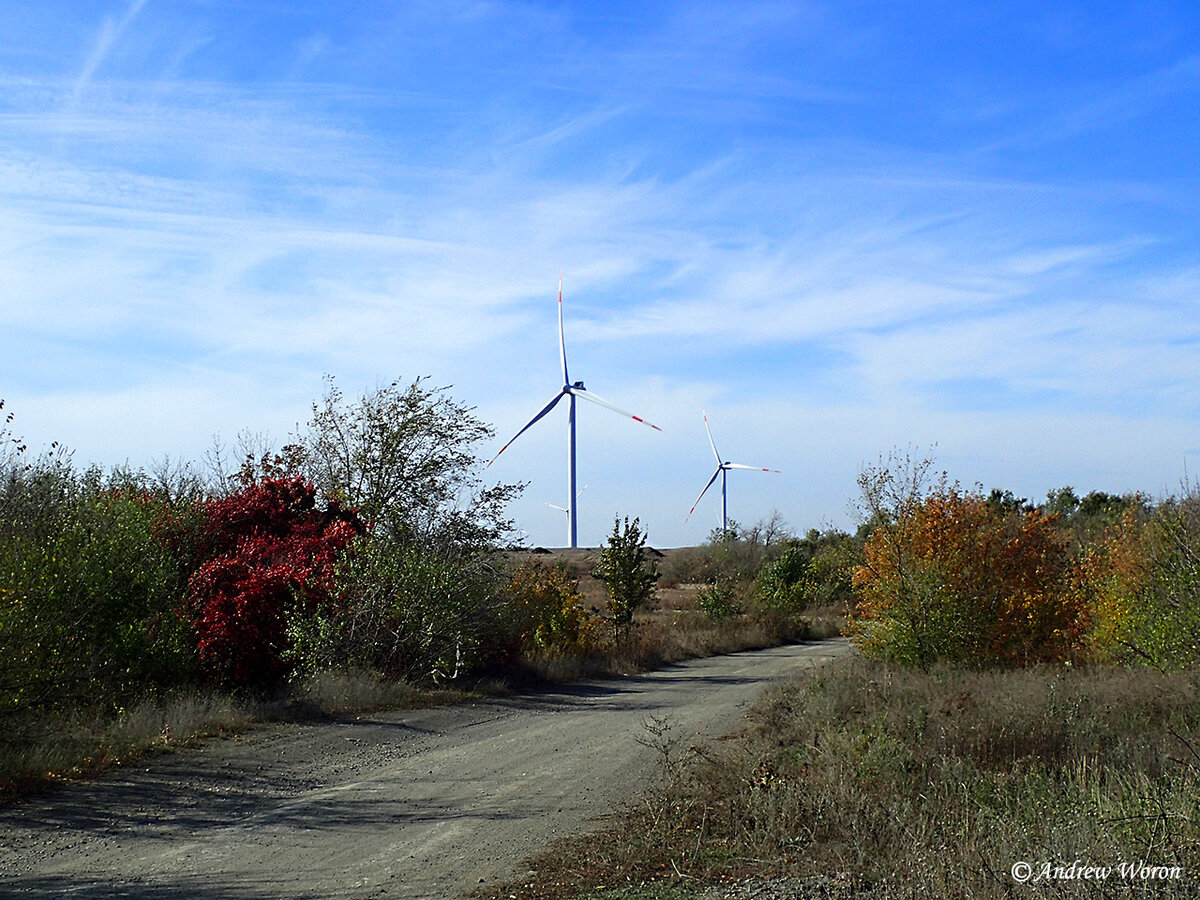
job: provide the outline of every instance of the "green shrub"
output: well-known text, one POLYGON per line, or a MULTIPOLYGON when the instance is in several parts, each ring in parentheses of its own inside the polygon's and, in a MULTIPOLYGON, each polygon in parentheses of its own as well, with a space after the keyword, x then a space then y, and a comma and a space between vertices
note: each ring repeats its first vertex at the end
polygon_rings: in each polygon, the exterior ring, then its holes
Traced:
POLYGON ((1163 501, 1151 513, 1143 508, 1129 508, 1120 522, 1088 549, 1081 566, 1084 584, 1093 598, 1093 623, 1090 638, 1092 648, 1102 659, 1174 669, 1193 667, 1200 661, 1200 498, 1191 493, 1183 498, 1163 501))
POLYGON ((322 669, 364 669, 419 683, 457 678, 483 662, 510 653, 512 629, 499 575, 487 554, 456 555, 436 552, 418 544, 367 538, 362 540, 338 568, 336 590, 307 626, 293 621, 290 626, 308 657, 300 666, 307 671, 322 669))
POLYGON ((649 603, 655 595, 655 588, 659 575, 654 565, 647 558, 645 550, 646 536, 640 529, 639 519, 635 518, 632 522, 626 517, 623 525, 619 518, 615 519, 613 532, 600 552, 600 557, 593 575, 607 586, 609 594, 609 609, 619 640, 627 635, 635 611, 649 603))
POLYGON ((810 556, 801 546, 791 545, 775 560, 764 565, 757 578, 756 607, 760 612, 784 618, 794 617, 808 606, 813 591, 810 556))
POLYGON ((52 502, 38 506, 34 498, 47 498, 47 472, 33 472, 10 479, 8 513, 22 511, 0 537, 0 707, 6 710, 71 702, 77 695, 121 697, 135 691, 181 683, 192 675, 194 660, 192 642, 179 611, 189 563, 178 556, 167 533, 179 534, 187 517, 161 493, 150 490, 139 477, 121 473, 106 479, 93 470, 79 477, 56 471, 52 502))
POLYGON ((701 610, 712 620, 718 622, 733 618, 743 612, 742 607, 738 600, 735 584, 730 579, 722 579, 713 584, 701 586, 697 592, 696 597, 697 603, 701 610))

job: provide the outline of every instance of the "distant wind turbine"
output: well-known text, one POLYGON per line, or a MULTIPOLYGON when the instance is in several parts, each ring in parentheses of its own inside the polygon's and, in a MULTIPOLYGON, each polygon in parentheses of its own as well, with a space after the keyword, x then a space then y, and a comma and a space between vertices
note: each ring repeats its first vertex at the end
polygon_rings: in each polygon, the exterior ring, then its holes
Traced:
MULTIPOLYGON (((563 507, 547 502, 544 504, 549 507, 560 511, 568 515, 571 513, 569 507, 563 507)), ((578 498, 583 492, 587 490, 588 485, 586 485, 580 489, 575 497, 578 498)))
POLYGON ((722 486, 721 490, 722 498, 721 502, 722 536, 727 532, 727 507, 726 474, 729 469, 740 469, 773 473, 778 473, 779 470, 751 466, 723 461, 715 446, 707 418, 706 412, 702 409, 702 414, 709 441, 718 464, 717 468, 694 503, 685 521, 689 519, 702 498, 718 477, 721 476, 722 486))
POLYGON ((562 278, 560 274, 558 297, 558 318, 563 385, 557 395, 504 445, 488 464, 489 468, 508 447, 528 429, 547 414, 565 397, 569 397, 568 426, 568 506, 567 511, 568 547, 577 548, 577 498, 580 491, 576 491, 576 416, 575 403, 576 397, 581 397, 657 430, 661 429, 599 397, 585 388, 582 381, 570 382, 566 360, 562 305, 562 278))

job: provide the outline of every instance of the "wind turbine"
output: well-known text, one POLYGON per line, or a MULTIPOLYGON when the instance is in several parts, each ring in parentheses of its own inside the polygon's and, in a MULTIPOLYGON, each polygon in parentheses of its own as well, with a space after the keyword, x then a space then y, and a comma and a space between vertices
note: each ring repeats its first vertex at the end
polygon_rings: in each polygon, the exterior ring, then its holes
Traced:
MULTIPOLYGON (((544 504, 553 509, 559 510, 565 514, 569 515, 570 512, 569 507, 563 507, 547 502, 544 504)), ((586 491, 589 485, 586 485, 577 492, 576 498, 586 491)))
POLYGON ((726 534, 727 524, 727 507, 726 474, 730 469, 740 469, 773 473, 778 473, 779 470, 751 466, 723 461, 715 446, 707 418, 706 411, 702 409, 705 427, 711 447, 718 463, 717 468, 694 503, 685 521, 689 519, 702 498, 718 477, 721 476, 722 486, 721 491, 722 535, 726 534))
POLYGON ((558 318, 563 385, 553 399, 508 441, 488 464, 489 468, 508 447, 528 429, 547 414, 565 397, 569 398, 568 417, 568 500, 569 506, 567 510, 568 547, 577 548, 577 498, 580 491, 576 491, 576 398, 581 397, 657 430, 661 429, 599 397, 585 388, 582 381, 571 382, 568 375, 563 324, 562 299, 562 278, 560 274, 558 297, 558 318))

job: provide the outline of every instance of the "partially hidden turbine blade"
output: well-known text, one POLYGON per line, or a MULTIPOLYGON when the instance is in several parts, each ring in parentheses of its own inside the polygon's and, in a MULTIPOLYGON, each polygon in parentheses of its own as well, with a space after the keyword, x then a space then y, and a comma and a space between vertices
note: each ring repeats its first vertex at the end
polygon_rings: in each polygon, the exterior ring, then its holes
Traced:
POLYGON ((564 387, 569 385, 569 381, 565 349, 565 338, 563 322, 562 281, 562 276, 560 272, 560 279, 558 295, 558 317, 560 344, 560 354, 563 382, 564 387))
POLYGON ((659 431, 663 431, 660 427, 646 421, 640 417, 629 412, 596 395, 587 389, 580 387, 571 387, 570 391, 574 394, 631 419, 659 431))
POLYGON ((706 412, 702 407, 702 414, 706 431, 710 442, 710 445, 719 464, 721 464, 722 460, 715 446, 707 418, 706 412))
POLYGON ((502 453, 526 431, 539 420, 550 412, 565 395, 565 390, 559 393, 538 413, 521 429, 511 438, 489 462, 485 468, 490 467, 502 453))
POLYGON ((697 498, 685 519, 685 523, 689 520, 695 509, 706 492, 710 488, 722 471, 722 467, 718 466, 714 473, 697 498))

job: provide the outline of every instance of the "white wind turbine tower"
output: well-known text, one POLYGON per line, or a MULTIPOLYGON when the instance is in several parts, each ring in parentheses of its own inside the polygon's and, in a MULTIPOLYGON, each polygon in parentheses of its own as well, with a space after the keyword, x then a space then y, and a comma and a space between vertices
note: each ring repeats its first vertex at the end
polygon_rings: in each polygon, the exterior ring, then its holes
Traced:
POLYGON ((577 499, 579 492, 576 488, 576 397, 581 397, 657 430, 661 429, 599 397, 585 388, 582 381, 571 382, 568 375, 563 324, 562 299, 562 279, 560 274, 558 297, 558 318, 563 385, 558 394, 504 445, 488 464, 489 468, 507 448, 528 429, 547 414, 565 397, 569 397, 568 418, 568 507, 567 512, 568 544, 570 548, 577 548, 577 499))
POLYGON ((751 466, 723 461, 715 446, 707 418, 706 412, 702 408, 702 414, 709 441, 718 464, 717 468, 694 503, 684 522, 688 520, 704 495, 720 475, 722 483, 721 492, 722 498, 721 503, 722 535, 726 534, 727 524, 727 507, 726 474, 729 469, 740 469, 773 473, 778 473, 779 470, 751 466))

